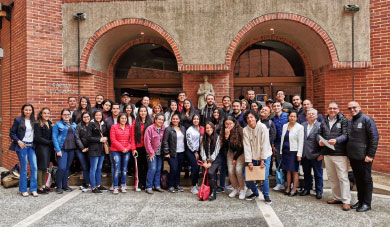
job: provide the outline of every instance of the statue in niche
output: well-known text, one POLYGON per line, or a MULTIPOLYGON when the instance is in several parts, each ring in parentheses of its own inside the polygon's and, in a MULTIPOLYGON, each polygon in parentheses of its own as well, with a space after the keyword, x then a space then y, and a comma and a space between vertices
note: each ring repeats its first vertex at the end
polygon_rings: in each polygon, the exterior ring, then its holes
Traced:
POLYGON ((198 101, 198 108, 199 110, 205 107, 206 103, 206 101, 205 99, 209 93, 210 94, 215 95, 215 93, 212 84, 208 82, 208 76, 206 75, 203 77, 204 81, 204 82, 200 84, 200 86, 197 92, 198 96, 199 94, 198 101))

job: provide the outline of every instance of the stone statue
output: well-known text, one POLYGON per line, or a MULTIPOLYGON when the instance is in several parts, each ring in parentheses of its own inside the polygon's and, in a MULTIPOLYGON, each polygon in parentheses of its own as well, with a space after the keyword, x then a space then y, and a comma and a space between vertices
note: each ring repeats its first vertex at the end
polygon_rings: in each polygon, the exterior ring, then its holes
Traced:
POLYGON ((199 94, 198 101, 198 108, 199 110, 205 107, 206 103, 206 101, 205 99, 209 93, 210 94, 215 95, 215 93, 212 84, 208 82, 208 76, 206 75, 203 77, 204 81, 204 82, 200 84, 200 86, 197 92, 198 96, 199 94))

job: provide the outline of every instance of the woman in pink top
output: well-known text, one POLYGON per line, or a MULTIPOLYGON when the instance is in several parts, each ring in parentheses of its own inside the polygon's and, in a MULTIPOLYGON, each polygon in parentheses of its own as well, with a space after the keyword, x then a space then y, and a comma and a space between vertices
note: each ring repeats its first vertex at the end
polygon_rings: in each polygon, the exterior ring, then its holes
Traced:
POLYGON ((162 141, 165 129, 163 125, 165 116, 161 113, 155 115, 154 121, 154 125, 149 126, 145 131, 144 138, 144 143, 148 158, 148 168, 146 184, 146 192, 149 194, 153 194, 152 188, 154 183, 156 192, 157 191, 161 192, 165 191, 160 187, 160 180, 162 164, 163 160, 162 149, 162 141))
POLYGON ((128 118, 125 113, 121 113, 118 118, 119 118, 119 123, 112 126, 110 131, 111 149, 111 154, 113 166, 113 172, 112 177, 114 187, 113 194, 118 194, 118 190, 119 176, 121 180, 121 192, 126 192, 126 187, 127 169, 128 163, 130 156, 130 150, 131 146, 130 141, 131 132, 130 128, 131 128, 128 124, 128 118))

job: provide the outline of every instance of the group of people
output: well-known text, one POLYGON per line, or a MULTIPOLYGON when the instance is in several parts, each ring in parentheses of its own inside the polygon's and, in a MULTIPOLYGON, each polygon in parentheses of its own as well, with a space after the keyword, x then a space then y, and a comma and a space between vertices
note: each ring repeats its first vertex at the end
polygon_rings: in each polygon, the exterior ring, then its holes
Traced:
POLYGON ((185 159, 191 167, 192 194, 197 194, 199 190, 198 182, 200 166, 207 170, 211 191, 209 200, 215 200, 217 194, 226 190, 225 180, 228 173, 232 189, 228 197, 251 200, 259 197, 258 185, 253 181, 245 181, 245 165, 252 172, 254 165, 265 169, 265 180, 259 184, 266 203, 271 204, 269 189, 269 174, 273 173, 273 157, 275 157, 276 185, 273 190, 284 190, 285 194, 291 197, 297 195, 299 167, 303 168, 305 185, 300 195, 309 195, 313 185, 311 171, 314 170, 316 199, 322 199, 322 161, 324 160, 334 199, 326 202, 330 204, 343 204, 343 210, 354 208, 358 211, 365 211, 371 209, 372 186, 371 169, 379 138, 375 123, 371 118, 363 114, 358 103, 353 101, 347 105, 352 117, 349 121, 340 113, 338 104, 334 102, 328 103, 328 114, 325 118, 314 109, 310 100, 302 101, 300 95, 293 95, 292 104, 284 100, 284 91, 277 91, 276 100, 268 99, 264 106, 255 100, 255 92, 249 89, 246 99, 231 99, 230 95, 222 98, 222 108, 216 106, 214 94, 205 95, 206 105, 201 109, 196 109, 184 91, 179 92, 177 100, 170 100, 165 111, 159 103, 149 107, 149 97, 143 97, 138 108, 132 104, 130 95, 126 92, 121 95, 121 103, 115 103, 101 95, 95 97, 96 106, 92 107, 88 97, 80 97, 78 105, 75 97, 68 97, 69 107, 62 110, 60 120, 54 124, 50 121, 51 117, 49 108, 42 108, 35 119, 34 107, 30 104, 22 105, 21 116, 16 118, 10 130, 12 143, 9 149, 17 152, 21 168, 19 190, 22 196, 28 196, 27 187, 27 164, 30 163, 30 193, 34 196, 47 193, 51 190, 45 186, 45 176, 54 152, 58 168, 56 179, 56 193, 73 191, 68 185, 68 179, 75 154, 81 164, 84 182, 83 190, 91 190, 93 194, 107 190, 101 183, 101 178, 104 159, 108 157, 112 175, 112 184, 111 189, 114 194, 124 193, 127 189, 126 182, 130 158, 135 159, 135 190, 152 194, 156 191, 163 192, 160 182, 164 159, 167 159, 170 167, 168 189, 171 193, 184 191, 180 184, 180 173, 185 159), (358 202, 351 207, 348 174, 348 158, 357 182, 358 202), (217 177, 219 171, 219 186, 217 177))

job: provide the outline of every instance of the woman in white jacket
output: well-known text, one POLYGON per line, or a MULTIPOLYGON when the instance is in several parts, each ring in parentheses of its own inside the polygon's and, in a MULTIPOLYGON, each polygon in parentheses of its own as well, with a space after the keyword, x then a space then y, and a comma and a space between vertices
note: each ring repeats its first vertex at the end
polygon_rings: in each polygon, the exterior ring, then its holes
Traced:
POLYGON ((283 125, 283 129, 281 139, 280 153, 282 158, 281 160, 280 169, 287 171, 287 188, 284 194, 291 197, 297 195, 298 175, 299 163, 301 160, 303 150, 304 138, 304 127, 296 122, 298 117, 298 112, 294 110, 291 110, 288 117, 289 121, 288 123, 283 125), (290 188, 291 182, 291 178, 293 178, 293 186, 294 187, 290 188))

